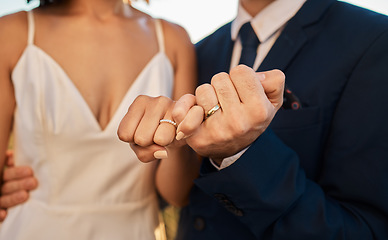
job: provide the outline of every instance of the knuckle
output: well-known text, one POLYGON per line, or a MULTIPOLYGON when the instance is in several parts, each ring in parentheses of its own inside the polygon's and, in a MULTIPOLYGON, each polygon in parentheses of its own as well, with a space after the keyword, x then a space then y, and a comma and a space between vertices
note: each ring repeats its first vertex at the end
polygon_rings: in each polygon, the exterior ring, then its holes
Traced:
POLYGON ((149 138, 143 135, 135 134, 134 141, 135 144, 139 146, 144 147, 149 146, 152 142, 153 141, 149 138))
POLYGON ((151 98, 149 96, 145 95, 138 95, 134 100, 132 104, 130 105, 139 104, 140 104, 147 100, 149 98, 151 98))
POLYGON ((185 114, 186 114, 184 109, 181 107, 178 106, 174 107, 174 108, 171 114, 172 114, 172 117, 174 120, 177 119, 181 120, 185 118, 185 114))
POLYGON ((164 136, 160 134, 155 134, 154 139, 154 143, 160 146, 166 146, 170 144, 173 140, 174 139, 170 139, 165 136, 164 136))
POLYGON ((239 65, 231 70, 230 75, 231 79, 232 79, 239 82, 243 82, 244 86, 244 88, 249 89, 251 90, 256 89, 259 84, 258 80, 257 82, 256 74, 254 70, 244 65, 239 65))
POLYGON ((223 72, 216 74, 211 80, 211 85, 215 86, 216 87, 221 87, 225 85, 225 81, 228 80, 229 80, 229 75, 227 73, 223 72))
POLYGON ((231 69, 230 74, 231 76, 235 75, 239 75, 244 74, 248 72, 252 71, 252 69, 245 65, 240 64, 240 65, 237 66, 231 69))
POLYGON ((117 133, 118 137, 121 141, 128 142, 132 142, 133 140, 133 139, 130 133, 126 131, 121 127, 119 127, 117 133))
POLYGON ((148 99, 151 98, 150 96, 141 94, 142 95, 138 95, 135 100, 136 102, 136 100, 139 101, 143 101, 148 99))
POLYGON ((183 102, 187 105, 191 105, 195 104, 195 96, 192 94, 188 93, 184 95, 177 101, 181 101, 183 102))
POLYGON ((156 105, 162 107, 163 107, 167 106, 171 104, 172 100, 167 97, 163 96, 159 96, 155 98, 156 102, 156 105))
POLYGON ((210 84, 206 83, 207 84, 203 84, 197 87, 195 93, 196 97, 202 96, 203 95, 207 93, 205 92, 207 92, 213 87, 210 84))

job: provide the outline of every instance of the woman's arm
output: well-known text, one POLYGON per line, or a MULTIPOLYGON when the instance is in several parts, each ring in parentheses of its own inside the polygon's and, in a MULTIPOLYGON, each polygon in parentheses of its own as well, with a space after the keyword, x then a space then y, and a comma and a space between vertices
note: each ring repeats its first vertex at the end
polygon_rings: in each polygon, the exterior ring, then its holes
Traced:
POLYGON ((13 39, 17 41, 15 34, 13 34, 10 28, 14 25, 15 20, 15 16, 7 16, 0 19, 0 78, 0 124, 0 168, 3 168, 7 150, 12 127, 13 115, 16 104, 15 99, 13 87, 11 79, 11 75, 13 67, 12 60, 14 59, 16 47, 11 43, 13 43, 13 39))
MULTIPOLYGON (((12 128, 13 116, 16 105, 13 86, 11 78, 12 71, 26 46, 27 38, 27 19, 25 11, 0 18, 0 107, 0 169, 9 165, 6 161, 10 156, 6 155, 12 128)), ((37 181, 32 176, 32 170, 28 167, 12 167, 0 172, 1 193, 0 200, 0 221, 4 220, 6 213, 6 209, 21 203, 28 199, 28 189, 34 189, 37 185, 37 181)))
MULTIPOLYGON (((200 160, 192 150, 186 145, 179 147, 167 147, 168 154, 168 158, 160 161, 156 174, 156 183, 157 189, 162 197, 168 202, 173 205, 182 206, 188 203, 188 198, 190 190, 193 184, 193 180, 197 177, 200 164, 200 160)), ((173 65, 175 74, 173 99, 176 100, 185 94, 189 93, 193 94, 197 83, 197 71, 195 50, 186 31, 182 27, 163 21, 163 26, 165 34, 166 44, 166 52, 173 65)))

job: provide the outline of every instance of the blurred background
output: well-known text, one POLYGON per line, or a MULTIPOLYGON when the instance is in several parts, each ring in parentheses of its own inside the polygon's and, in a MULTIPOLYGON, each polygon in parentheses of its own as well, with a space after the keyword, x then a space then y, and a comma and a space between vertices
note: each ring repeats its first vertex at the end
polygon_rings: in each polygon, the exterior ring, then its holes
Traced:
MULTIPOLYGON (((159 17, 176 23, 184 27, 188 32, 193 43, 195 43, 228 21, 232 20, 236 14, 238 0, 151 0, 149 5, 148 5, 141 1, 135 2, 135 7, 144 11, 155 17, 159 17)), ((26 0, 0 0, 0 16, 22 10, 27 10, 38 6, 39 2, 38 0, 33 0, 30 4, 26 4, 26 0)), ((388 0, 342 0, 344 1, 376 11, 388 15, 388 0)))

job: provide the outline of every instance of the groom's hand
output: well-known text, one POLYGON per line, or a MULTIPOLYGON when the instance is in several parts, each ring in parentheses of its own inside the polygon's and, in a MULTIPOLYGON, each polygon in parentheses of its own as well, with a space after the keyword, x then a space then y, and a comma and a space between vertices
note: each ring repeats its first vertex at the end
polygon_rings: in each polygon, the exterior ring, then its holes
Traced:
POLYGON ((225 158, 235 154, 248 146, 264 132, 272 120, 277 111, 281 107, 283 100, 283 96, 285 76, 281 71, 275 70, 262 73, 255 73, 251 68, 241 65, 231 70, 230 74, 222 73, 215 75, 212 79, 211 84, 205 84, 198 87, 196 91, 195 101, 191 96, 189 99, 189 104, 176 105, 176 109, 173 110, 173 117, 182 121, 178 129, 178 136, 186 135, 186 141, 199 155, 209 157, 216 161, 221 161, 225 158), (199 127, 197 122, 201 112, 198 110, 190 117, 186 116, 184 120, 182 118, 185 112, 191 112, 186 107, 192 105, 193 100, 199 106, 203 108, 201 113, 209 116, 199 127), (220 108, 213 108, 219 104, 220 108), (195 119, 191 123, 188 119, 195 119))

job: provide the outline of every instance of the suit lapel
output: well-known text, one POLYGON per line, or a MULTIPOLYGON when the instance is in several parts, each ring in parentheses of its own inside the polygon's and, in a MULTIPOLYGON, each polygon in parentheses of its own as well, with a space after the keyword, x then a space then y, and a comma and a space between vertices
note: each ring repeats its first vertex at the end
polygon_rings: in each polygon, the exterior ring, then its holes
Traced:
POLYGON ((304 28, 308 25, 310 25, 319 20, 322 15, 330 5, 330 4, 335 2, 337 0, 308 0, 302 7, 296 15, 288 22, 285 28, 258 69, 258 71, 265 71, 273 69, 278 69, 285 71, 290 62, 292 61, 295 56, 308 40, 308 37, 306 33, 304 28))
POLYGON ((208 37, 196 44, 196 48, 199 68, 198 67, 199 84, 208 83, 212 78, 216 74, 222 72, 229 72, 230 64, 233 48, 234 43, 231 39, 231 23, 228 23, 219 29, 214 33, 208 37))
POLYGON ((225 27, 224 32, 224 36, 220 42, 221 43, 222 43, 218 48, 218 50, 220 50, 217 55, 218 55, 217 59, 223 59, 220 61, 214 61, 217 65, 216 69, 220 71, 217 72, 229 72, 230 68, 231 58, 233 50, 234 45, 234 41, 232 41, 231 36, 231 23, 228 23, 225 27))
POLYGON ((283 71, 285 70, 287 66, 291 61, 296 54, 305 43, 307 39, 306 35, 303 30, 299 24, 290 22, 288 26, 284 30, 282 34, 281 34, 268 54, 260 66, 258 71, 265 71, 273 69, 279 69, 283 71))

